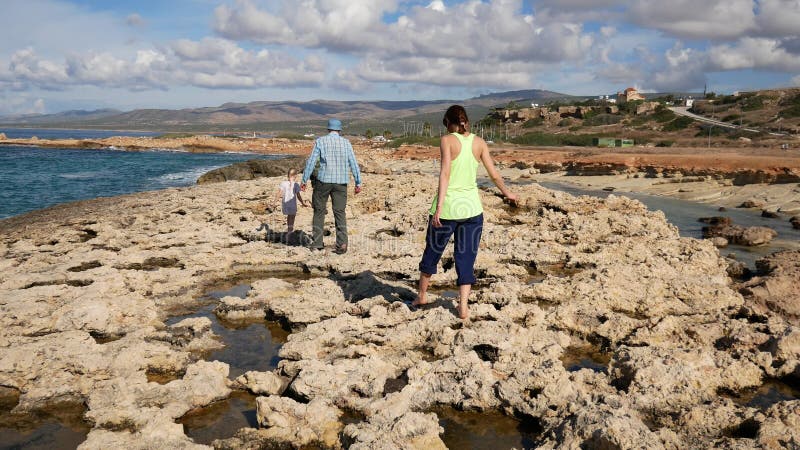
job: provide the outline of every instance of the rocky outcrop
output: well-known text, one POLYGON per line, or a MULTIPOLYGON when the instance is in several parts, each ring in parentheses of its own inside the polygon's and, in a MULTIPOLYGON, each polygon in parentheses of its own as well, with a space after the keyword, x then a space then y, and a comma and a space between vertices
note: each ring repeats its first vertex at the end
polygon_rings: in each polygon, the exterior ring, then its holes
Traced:
POLYGON ((790 220, 790 222, 794 229, 800 229, 800 216, 793 216, 790 220))
MULTIPOLYGON (((745 448, 760 445, 796 445, 797 401, 779 399, 761 408, 738 400, 771 378, 794 384, 800 362, 792 306, 767 297, 782 292, 769 285, 762 290, 764 308, 750 294, 744 299, 728 277, 729 265, 710 242, 681 237, 675 227, 637 201, 613 194, 604 199, 571 196, 532 185, 519 186, 519 207, 511 207, 488 191, 481 191, 485 221, 468 321, 458 319, 453 299, 456 277, 449 248, 429 293, 430 305, 411 309, 428 208, 436 187, 432 177, 408 173, 401 175, 364 175, 369 189, 349 201, 350 246, 345 256, 246 237, 264 218, 253 210, 277 179, 211 184, 82 202, 0 222, 0 385, 20 394, 14 412, 31 414, 67 398, 84 405, 91 430, 82 448, 199 448, 175 421, 189 411, 225 398, 233 387, 258 393, 258 422, 213 442, 216 448, 300 447, 349 448, 444 448, 438 408, 501 413, 538 425, 531 445, 544 448, 745 448), (240 368, 244 374, 231 381, 227 364, 203 360, 219 343, 209 318, 168 319, 203 307, 214 308, 221 318, 269 317, 291 331, 274 369, 240 368), (208 297, 212 287, 243 282, 252 287, 244 299, 208 297)), ((300 210, 297 226, 309 229, 310 211, 300 210)), ((789 273, 775 266, 769 276, 789 273)), ((278 227, 282 217, 267 217, 278 227)))
POLYGON ((293 168, 301 172, 305 162, 304 158, 294 157, 278 159, 255 159, 233 164, 228 166, 212 170, 200 176, 197 182, 199 184, 214 183, 228 181, 233 181, 250 180, 262 177, 276 177, 280 176, 285 177, 289 169, 293 168))
POLYGON ((775 184, 796 183, 800 182, 800 173, 787 167, 779 171, 768 172, 761 170, 748 170, 744 169, 736 171, 733 175, 732 179, 734 185, 739 186, 750 184, 775 184))
POLYGON ((782 251, 757 261, 756 265, 757 269, 756 277, 741 285, 740 290, 748 302, 789 318, 797 325, 800 325, 800 251, 782 251))
POLYGON ((582 176, 615 175, 617 175, 630 172, 632 168, 626 164, 601 163, 579 162, 568 162, 564 168, 565 168, 567 175, 582 176))
POLYGON ((767 244, 778 235, 776 231, 770 228, 757 226, 751 227, 744 227, 733 224, 730 218, 724 217, 713 217, 709 218, 701 218, 700 221, 710 225, 702 228, 703 237, 709 239, 716 239, 720 242, 714 242, 718 247, 722 247, 730 243, 748 246, 755 246, 767 244), (717 245, 723 243, 717 239, 722 237, 726 241, 724 245, 717 245))

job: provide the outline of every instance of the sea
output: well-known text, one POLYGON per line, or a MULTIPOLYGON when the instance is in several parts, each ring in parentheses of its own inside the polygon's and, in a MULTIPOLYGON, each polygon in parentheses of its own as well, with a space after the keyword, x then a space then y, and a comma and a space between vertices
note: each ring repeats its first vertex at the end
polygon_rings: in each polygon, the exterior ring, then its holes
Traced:
MULTIPOLYGON (((17 146, 0 146, 0 219, 66 202, 119 195, 152 190, 193 185, 202 174, 216 168, 251 159, 278 159, 284 156, 241 153, 193 153, 171 150, 126 151, 112 148, 95 150, 17 146)), ((113 136, 156 136, 160 133, 101 130, 9 129, 0 128, 0 132, 11 138, 28 138, 35 136, 44 139, 97 139, 113 136)))

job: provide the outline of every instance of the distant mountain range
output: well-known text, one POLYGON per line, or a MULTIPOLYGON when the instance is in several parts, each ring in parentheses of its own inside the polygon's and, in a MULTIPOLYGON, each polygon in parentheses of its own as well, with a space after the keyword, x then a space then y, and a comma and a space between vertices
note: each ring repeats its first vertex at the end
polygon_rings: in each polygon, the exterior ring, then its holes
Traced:
POLYGON ((90 111, 69 111, 53 114, 28 115, 0 117, 0 124, 10 126, 103 127, 121 127, 129 129, 177 129, 201 126, 215 127, 249 125, 262 123, 318 121, 333 116, 347 120, 368 120, 401 119, 441 112, 451 104, 458 103, 474 108, 487 108, 504 105, 512 101, 522 104, 561 99, 573 99, 573 96, 545 90, 522 90, 488 94, 464 100, 400 101, 340 101, 318 100, 306 102, 288 101, 258 101, 247 103, 227 103, 220 106, 177 110, 161 109, 139 109, 126 112, 110 109, 90 111))

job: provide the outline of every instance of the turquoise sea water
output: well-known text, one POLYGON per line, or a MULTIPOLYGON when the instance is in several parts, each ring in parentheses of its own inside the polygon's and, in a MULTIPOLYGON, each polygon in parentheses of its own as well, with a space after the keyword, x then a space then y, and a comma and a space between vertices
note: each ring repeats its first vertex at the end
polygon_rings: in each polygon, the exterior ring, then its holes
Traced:
POLYGON ((157 136, 163 134, 158 132, 125 131, 113 130, 85 130, 63 129, 20 128, 0 128, 0 133, 4 133, 8 139, 28 139, 33 137, 37 137, 41 139, 100 139, 115 136, 132 136, 136 137, 143 136, 157 136))
POLYGON ((143 151, 57 149, 28 147, 0 146, 0 219, 64 202, 119 195, 143 191, 190 185, 195 184, 198 177, 207 171, 234 163, 251 159, 273 159, 281 156, 229 153, 201 154, 161 150, 143 151))

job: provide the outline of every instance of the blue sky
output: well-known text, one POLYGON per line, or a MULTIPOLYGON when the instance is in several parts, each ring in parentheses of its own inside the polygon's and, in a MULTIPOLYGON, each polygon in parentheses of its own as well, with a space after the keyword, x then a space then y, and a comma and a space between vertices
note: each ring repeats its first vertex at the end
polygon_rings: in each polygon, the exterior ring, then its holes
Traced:
POLYGON ((551 0, 227 0, 117 1, 95 0, 4 0, 0 26, 0 115, 53 112, 69 109, 118 108, 183 108, 262 100, 363 99, 460 99, 490 92, 534 88, 581 95, 609 94, 631 86, 647 91, 700 91, 706 85, 717 93, 800 85, 800 0, 551 0))

